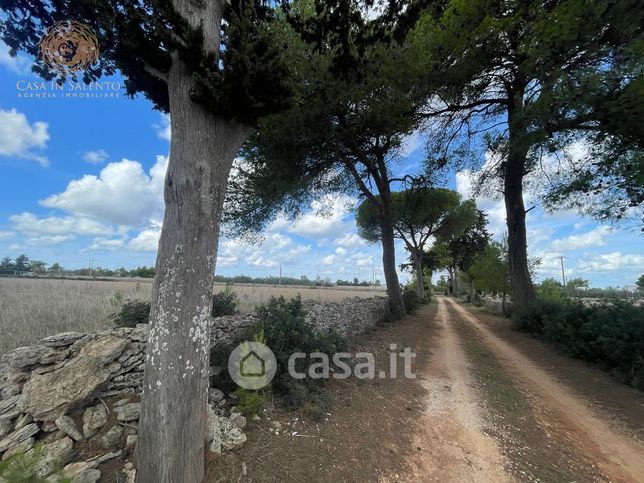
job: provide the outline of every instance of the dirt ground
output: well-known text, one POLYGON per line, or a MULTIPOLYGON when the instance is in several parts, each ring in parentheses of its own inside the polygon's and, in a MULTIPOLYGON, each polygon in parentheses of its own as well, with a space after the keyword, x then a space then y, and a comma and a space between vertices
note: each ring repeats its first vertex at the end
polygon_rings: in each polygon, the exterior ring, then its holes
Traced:
POLYGON ((511 331, 505 319, 471 311, 445 297, 439 297, 436 303, 426 306, 417 314, 395 324, 383 324, 360 338, 353 350, 375 353, 377 371, 389 368, 389 345, 396 342, 398 350, 409 346, 417 354, 412 366, 417 378, 392 378, 334 380, 328 385, 335 404, 322 423, 313 422, 306 410, 291 412, 271 406, 260 421, 249 423, 247 444, 240 450, 209 458, 207 481, 287 481, 408 482, 443 481, 472 482, 534 481, 598 481, 627 482, 644 481, 644 446, 640 438, 644 430, 644 394, 618 384, 599 370, 558 355, 551 348, 528 336, 511 331), (273 420, 282 423, 279 431, 272 429, 273 420))

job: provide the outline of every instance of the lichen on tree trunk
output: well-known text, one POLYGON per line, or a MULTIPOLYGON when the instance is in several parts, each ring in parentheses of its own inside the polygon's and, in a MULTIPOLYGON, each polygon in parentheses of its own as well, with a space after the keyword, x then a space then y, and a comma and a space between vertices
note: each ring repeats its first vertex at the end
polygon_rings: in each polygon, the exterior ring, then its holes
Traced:
POLYGON ((215 117, 190 100, 191 78, 187 68, 176 58, 168 77, 172 134, 169 163, 164 186, 165 212, 157 256, 150 330, 145 366, 142 408, 136 452, 137 481, 146 483, 179 482, 185 483, 202 482, 204 475, 204 430, 206 423, 207 374, 212 290, 221 215, 228 177, 234 157, 249 131, 241 125, 215 117))

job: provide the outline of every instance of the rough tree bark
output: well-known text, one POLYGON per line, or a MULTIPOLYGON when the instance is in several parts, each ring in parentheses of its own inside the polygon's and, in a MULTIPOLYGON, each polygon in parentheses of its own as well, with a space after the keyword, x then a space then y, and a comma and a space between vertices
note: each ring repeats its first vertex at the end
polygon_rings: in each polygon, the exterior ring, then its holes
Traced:
POLYGON ((423 301, 425 297, 424 283, 423 272, 422 257, 422 253, 412 252, 413 253, 416 277, 417 293, 421 301, 423 301))
POLYGON ((520 85, 510 97, 510 104, 508 111, 509 144, 504 176, 504 196, 508 234, 508 264, 511 286, 512 302, 518 306, 532 305, 536 298, 535 291, 531 281, 528 265, 526 225, 526 212, 523 197, 523 179, 525 172, 528 150, 523 140, 526 136, 526 128, 520 114, 523 107, 523 95, 524 89, 520 85))
POLYGON ((405 316, 406 312, 396 268, 395 255, 395 239, 391 213, 391 195, 389 191, 388 183, 380 189, 380 193, 382 205, 379 219, 381 234, 383 268, 387 289, 387 293, 389 301, 389 315, 392 320, 396 320, 405 316))
POLYGON ((459 293, 458 278, 458 267, 454 266, 450 268, 449 267, 448 272, 450 276, 450 285, 451 291, 453 296, 457 297, 459 293))
MULTIPOLYGON (((137 483, 199 483, 204 477, 204 446, 206 414, 208 351, 213 278, 219 234, 219 225, 228 177, 234 157, 250 131, 247 127, 214 116, 190 100, 191 75, 176 55, 168 76, 172 135, 169 164, 164 186, 165 212, 158 250, 145 369, 142 405, 136 454, 137 483)), ((221 2, 195 2, 175 0, 175 8, 192 23, 201 22, 208 50, 219 49, 220 10, 221 2)))

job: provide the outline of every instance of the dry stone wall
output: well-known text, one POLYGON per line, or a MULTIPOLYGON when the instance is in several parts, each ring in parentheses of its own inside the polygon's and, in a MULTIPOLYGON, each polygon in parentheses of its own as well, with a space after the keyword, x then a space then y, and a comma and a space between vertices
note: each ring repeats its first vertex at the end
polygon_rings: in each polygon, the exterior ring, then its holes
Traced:
MULTIPOLYGON (((89 334, 70 332, 47 337, 34 346, 18 348, 0 357, 0 459, 5 460, 20 452, 33 459, 37 476, 54 482, 63 477, 73 481, 94 482, 100 478, 102 465, 117 458, 123 461, 124 481, 134 480, 134 468, 127 460, 136 442, 148 325, 140 325, 135 328, 116 328, 102 332, 89 334)), ((304 301, 309 323, 321 329, 334 328, 349 336, 365 331, 384 318, 387 300, 381 296, 369 299, 347 299, 342 302, 304 301)), ((243 429, 246 423, 244 417, 234 412, 225 417, 226 401, 222 392, 213 388, 209 396, 211 410, 208 440, 210 449, 217 452, 241 446, 245 440, 243 429)), ((261 321, 256 315, 234 315, 214 319, 211 335, 212 352, 223 353, 255 332, 261 321)))

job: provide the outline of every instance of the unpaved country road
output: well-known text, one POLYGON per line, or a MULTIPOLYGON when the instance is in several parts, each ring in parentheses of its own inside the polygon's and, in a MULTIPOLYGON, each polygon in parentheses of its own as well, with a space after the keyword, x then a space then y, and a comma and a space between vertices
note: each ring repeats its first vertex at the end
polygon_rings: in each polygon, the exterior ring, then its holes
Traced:
MULTIPOLYGON (((438 297, 437 323, 444 333, 440 349, 433 364, 446 366, 445 374, 457 394, 439 403, 454 417, 457 423, 474 432, 461 439, 474 445, 475 449, 471 449, 476 469, 483 476, 479 478, 473 472, 470 478, 454 477, 452 481, 483 481, 491 478, 495 481, 502 481, 502 475, 492 476, 497 465, 504 466, 492 445, 480 431, 480 419, 476 419, 476 403, 468 389, 469 379, 468 370, 451 324, 464 323, 477 334, 502 365, 518 378, 521 390, 531 395, 531 401, 539 406, 539 422, 546 427, 555 426, 564 431, 567 442, 586 459, 598 467, 603 476, 600 480, 632 482, 644 481, 644 445, 636 439, 621 432, 609 424, 592 410, 587 402, 575 395, 573 391, 538 366, 527 356, 498 337, 481 322, 477 316, 449 298, 438 297), (490 462, 487 466, 480 463, 483 458, 490 462)), ((437 387, 429 392, 436 397, 437 387)), ((429 400, 429 413, 434 404, 429 400)))
POLYGON ((433 327, 435 344, 430 364, 418 375, 422 386, 427 390, 426 409, 421 422, 426 427, 416 437, 414 444, 428 448, 429 451, 421 455, 418 470, 409 479, 417 481, 503 482, 511 480, 505 472, 505 462, 494 439, 483 431, 483 423, 476 395, 472 391, 468 365, 457 336, 448 318, 445 302, 440 300, 433 327))

